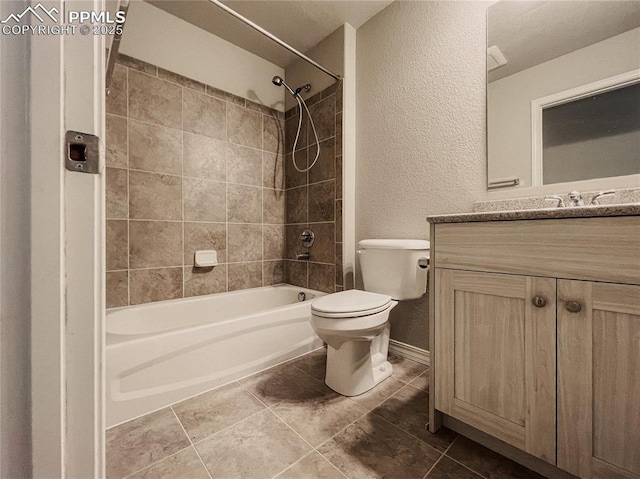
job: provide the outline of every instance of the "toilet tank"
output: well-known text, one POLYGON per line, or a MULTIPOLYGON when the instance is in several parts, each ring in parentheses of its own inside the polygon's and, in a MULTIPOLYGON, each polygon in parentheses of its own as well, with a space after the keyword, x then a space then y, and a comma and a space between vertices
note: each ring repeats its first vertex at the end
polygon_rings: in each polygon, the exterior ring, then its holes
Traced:
POLYGON ((427 280, 427 268, 430 246, 429 241, 421 240, 377 239, 368 239, 358 242, 358 251, 364 287, 366 291, 389 295, 395 300, 407 300, 419 298, 426 292, 427 280))

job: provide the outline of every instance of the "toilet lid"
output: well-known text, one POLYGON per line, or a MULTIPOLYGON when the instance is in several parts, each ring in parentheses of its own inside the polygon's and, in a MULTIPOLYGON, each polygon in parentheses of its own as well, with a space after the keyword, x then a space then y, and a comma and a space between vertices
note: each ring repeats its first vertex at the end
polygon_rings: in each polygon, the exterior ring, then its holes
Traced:
POLYGON ((311 309, 319 312, 339 314, 348 313, 354 313, 379 309, 389 304, 392 300, 391 296, 359 290, 350 290, 326 295, 313 300, 311 304, 311 309))

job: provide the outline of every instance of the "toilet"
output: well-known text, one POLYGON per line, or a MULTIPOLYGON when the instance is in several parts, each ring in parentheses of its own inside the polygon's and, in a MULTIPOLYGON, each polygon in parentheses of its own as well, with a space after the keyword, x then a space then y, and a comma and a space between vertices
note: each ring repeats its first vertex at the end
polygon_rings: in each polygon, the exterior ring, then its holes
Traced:
POLYGON ((311 324, 316 333, 327 345, 327 358, 325 384, 343 396, 357 396, 371 389, 392 374, 392 366, 387 359, 390 333, 389 313, 400 301, 420 298, 426 291, 428 263, 430 246, 428 240, 368 239, 358 242, 358 252, 362 274, 364 290, 350 290, 322 296, 314 300, 311 305, 311 324))

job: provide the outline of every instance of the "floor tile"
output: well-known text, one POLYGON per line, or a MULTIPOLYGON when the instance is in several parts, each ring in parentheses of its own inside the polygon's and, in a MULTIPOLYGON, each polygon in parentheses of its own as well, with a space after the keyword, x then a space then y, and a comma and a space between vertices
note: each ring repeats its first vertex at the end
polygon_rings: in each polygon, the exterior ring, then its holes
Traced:
POLYGON ((473 472, 450 459, 444 456, 427 476, 427 479, 482 479, 481 476, 473 472))
POLYGON ((392 377, 406 383, 410 382, 428 369, 426 365, 410 360, 394 354, 388 354, 388 361, 393 365, 393 370, 392 377))
POLYGON ((358 396, 351 397, 351 399, 367 409, 373 409, 399 390, 406 384, 391 377, 389 377, 370 390, 358 396))
POLYGON ((432 434, 427 430, 428 416, 428 403, 429 397, 427 393, 408 386, 398 392, 372 411, 388 420, 403 430, 419 438, 426 443, 439 450, 444 452, 455 438, 457 434, 445 428, 441 428, 437 434, 432 434))
POLYGON ((166 478, 205 479, 211 476, 224 479, 262 478, 293 479, 358 479, 362 478, 421 479, 429 472, 427 479, 529 479, 541 476, 483 447, 443 427, 435 436, 426 430, 428 415, 428 368, 416 362, 393 355, 389 358, 394 366, 394 375, 363 395, 349 398, 337 394, 324 384, 326 353, 323 349, 206 393, 164 409, 107 430, 107 478, 166 478), (194 441, 202 460, 185 434, 183 427, 194 441), (315 452, 309 444, 319 448, 315 452))
POLYGON ((460 436, 448 451, 447 455, 482 475, 488 479, 513 479, 511 478, 525 479, 542 478, 542 476, 472 441, 464 437, 460 436))
POLYGON ((429 391, 430 372, 428 368, 427 370, 409 383, 413 387, 420 389, 426 392, 430 392, 429 391))
POLYGON ((249 391, 255 395, 268 406, 276 404, 283 400, 298 401, 303 401, 307 399, 316 397, 322 389, 323 385, 300 370, 290 363, 286 363, 241 380, 240 383, 249 391))
POLYGON ((150 466, 143 470, 128 477, 127 479, 210 479, 206 469, 193 447, 189 447, 172 456, 150 466))
POLYGON ((181 402, 172 407, 191 439, 196 442, 229 426, 263 409, 264 405, 238 383, 237 382, 199 395, 181 402))
POLYGON ((320 447, 319 452, 335 465, 351 479, 372 478, 423 478, 440 456, 437 451, 397 428, 375 414, 371 413, 350 426, 320 447))
POLYGON ((301 438, 274 415, 271 411, 265 410, 196 444, 197 449, 213 478, 252 479, 271 478, 310 452, 311 448, 301 438))
POLYGON ((296 366, 296 367, 309 375, 322 382, 325 382, 326 368, 326 348, 321 348, 291 362, 296 366))
POLYGON ((174 414, 169 408, 166 408, 107 430, 106 435, 106 449, 107 477, 111 479, 122 478, 187 447, 190 443, 174 414))
POLYGON ((276 479, 344 479, 344 475, 337 470, 333 465, 315 451, 307 456, 276 477, 276 479))
POLYGON ((314 389, 315 395, 306 394, 302 400, 292 399, 286 399, 272 407, 273 411, 307 441, 315 447, 331 437, 352 422, 367 412, 367 410, 348 398, 336 393, 326 386, 318 383, 318 387, 314 389))

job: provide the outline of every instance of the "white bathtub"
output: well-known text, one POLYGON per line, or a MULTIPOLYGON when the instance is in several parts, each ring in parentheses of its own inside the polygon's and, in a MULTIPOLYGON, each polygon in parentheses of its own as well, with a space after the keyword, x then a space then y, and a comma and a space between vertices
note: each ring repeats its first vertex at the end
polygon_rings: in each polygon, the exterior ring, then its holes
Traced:
POLYGON ((278 285, 186 299, 174 300, 108 310, 106 314, 106 416, 107 428, 282 362, 320 347, 323 343, 315 334, 310 324, 310 300, 325 293, 287 285, 278 285), (305 292, 306 301, 298 302, 299 292, 305 292))

